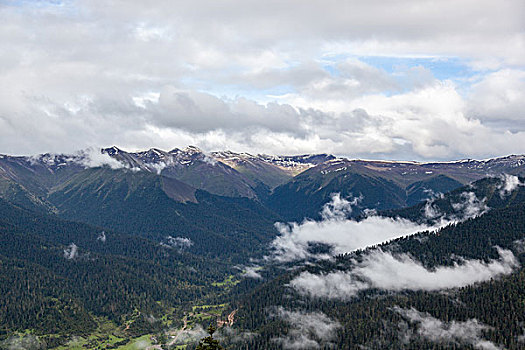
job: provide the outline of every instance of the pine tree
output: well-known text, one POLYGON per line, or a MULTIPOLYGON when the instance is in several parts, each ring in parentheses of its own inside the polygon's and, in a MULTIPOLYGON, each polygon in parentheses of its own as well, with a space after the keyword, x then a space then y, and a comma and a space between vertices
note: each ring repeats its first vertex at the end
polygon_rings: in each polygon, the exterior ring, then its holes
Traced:
POLYGON ((206 337, 200 340, 199 344, 196 349, 197 350, 224 350, 224 349, 219 343, 219 341, 213 338, 213 334, 216 330, 211 324, 210 325, 207 330, 208 330, 209 336, 206 337))

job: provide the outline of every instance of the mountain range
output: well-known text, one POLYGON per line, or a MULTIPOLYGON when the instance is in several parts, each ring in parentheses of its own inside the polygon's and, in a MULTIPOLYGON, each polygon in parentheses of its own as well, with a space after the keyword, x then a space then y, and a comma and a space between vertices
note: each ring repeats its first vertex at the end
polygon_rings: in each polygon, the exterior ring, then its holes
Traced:
POLYGON ((190 146, 182 150, 177 148, 168 152, 156 149, 138 152, 127 152, 116 147, 78 152, 72 155, 60 154, 43 154, 31 157, 0 155, 0 176, 2 197, 32 202, 37 206, 54 206, 46 199, 50 194, 61 191, 66 185, 81 181, 82 173, 101 166, 122 170, 138 175, 150 174, 159 175, 163 180, 163 191, 176 202, 195 202, 194 192, 200 189, 218 196, 250 198, 264 203, 288 219, 300 219, 300 215, 315 216, 319 207, 327 202, 332 192, 343 192, 344 196, 362 194, 364 188, 374 187, 378 192, 373 195, 367 193, 363 208, 388 209, 414 204, 425 199, 438 192, 443 193, 484 177, 502 174, 524 175, 525 156, 519 155, 483 160, 467 160, 425 163, 411 162, 352 160, 326 154, 291 156, 252 155, 227 151, 207 154, 195 147, 190 146), (299 193, 305 196, 304 200, 312 203, 311 208, 288 208, 287 197, 299 193))
MULTIPOLYGON (((471 339, 484 339, 495 346, 519 349, 523 290, 523 254, 519 242, 524 239, 525 155, 512 155, 493 159, 438 162, 377 161, 342 158, 327 154, 287 156, 254 155, 229 151, 206 153, 192 146, 182 149, 127 152, 116 147, 86 150, 72 154, 44 154, 33 156, 0 155, 0 296, 0 347, 10 348, 30 338, 38 348, 87 348, 127 348, 147 335, 148 346, 167 346, 166 329, 179 329, 178 335, 215 320, 233 319, 234 328, 219 334, 230 349, 326 348, 347 346, 381 348, 388 343, 401 348, 465 348, 480 347, 471 339), (469 284, 438 289, 385 288, 363 273, 354 280, 358 273, 377 263, 373 258, 391 259, 393 264, 408 265, 428 278, 424 271, 441 271, 447 280, 447 267, 472 266, 505 271, 478 282, 481 294, 469 284), (418 335, 423 328, 417 318, 442 322, 442 332, 451 330, 455 322, 483 322, 467 340, 453 334, 443 341, 418 335), (357 292, 343 298, 314 296, 305 281, 318 283, 319 291, 330 286, 324 278, 334 276, 357 292), (483 314, 469 309, 476 300, 489 309, 511 307, 512 321, 505 321, 503 314, 483 314), (346 252, 349 243, 345 233, 366 226, 357 240, 368 242, 346 252), (309 323, 330 325, 324 334, 309 328, 309 323), (300 260, 287 261, 274 255, 285 251, 300 260), (511 301, 508 307, 493 299, 496 294, 511 301), (410 238, 391 231, 410 232, 410 238), (448 296, 442 295, 442 289, 454 291, 448 296)), ((345 293, 326 289, 331 296, 345 293)), ((179 343, 191 349, 191 341, 179 343)))

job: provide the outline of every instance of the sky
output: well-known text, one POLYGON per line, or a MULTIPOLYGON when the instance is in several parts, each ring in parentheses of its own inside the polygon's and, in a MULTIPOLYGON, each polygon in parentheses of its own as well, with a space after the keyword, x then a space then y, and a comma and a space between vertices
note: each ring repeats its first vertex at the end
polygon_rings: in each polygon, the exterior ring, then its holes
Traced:
POLYGON ((274 154, 328 153, 351 158, 421 160, 477 159, 525 153, 525 2, 521 0, 426 0, 308 1, 197 0, 189 1, 0 0, 0 153, 19 155, 49 152, 66 153, 90 147, 117 146, 131 151, 155 147, 167 150, 195 145, 206 151, 222 150, 274 154))

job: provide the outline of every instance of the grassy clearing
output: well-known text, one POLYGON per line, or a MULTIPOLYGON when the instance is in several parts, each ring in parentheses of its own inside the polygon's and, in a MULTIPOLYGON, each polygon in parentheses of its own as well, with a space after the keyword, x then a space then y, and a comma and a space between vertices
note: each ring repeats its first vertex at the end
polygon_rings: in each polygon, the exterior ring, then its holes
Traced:
POLYGON ((121 346, 116 349, 120 350, 135 350, 144 349, 148 346, 151 346, 152 344, 150 339, 151 335, 147 334, 142 336, 138 338, 132 339, 128 344, 121 346))
POLYGON ((61 350, 69 349, 76 350, 94 349, 99 347, 104 348, 117 348, 116 344, 126 342, 127 338, 117 326, 116 324, 102 317, 97 317, 96 319, 98 326, 95 332, 86 337, 74 337, 66 344, 54 349, 61 350))
POLYGON ((197 305, 192 307, 192 312, 194 313, 200 311, 204 311, 209 312, 215 310, 224 310, 228 305, 228 303, 224 303, 222 304, 218 304, 212 305, 214 304, 206 305, 197 305))
MULTIPOLYGON (((140 316, 140 312, 136 309, 120 326, 105 318, 101 317, 94 317, 98 325, 93 334, 72 337, 66 344, 53 348, 56 350, 77 350, 100 349, 135 350, 144 349, 155 344, 151 341, 152 336, 158 336, 158 334, 146 334, 136 338, 131 338, 129 333, 124 329, 131 324, 133 320, 140 316)), ((212 304, 192 305, 190 309, 186 311, 184 319, 182 310, 177 310, 173 308, 168 308, 166 313, 160 318, 165 327, 172 329, 166 334, 176 334, 181 328, 184 323, 185 318, 188 330, 198 324, 214 323, 216 319, 220 318, 228 310, 229 303, 223 303, 221 304, 212 304)), ((231 285, 238 282, 233 280, 233 276, 229 276, 221 285, 226 286, 231 285)), ((186 344, 177 344, 173 349, 186 350, 190 342, 186 344)), ((45 341, 46 338, 58 337, 60 335, 50 334, 39 338, 45 341)), ((23 334, 30 335, 32 331, 28 331, 23 334)))
POLYGON ((233 275, 229 275, 224 281, 220 282, 214 282, 211 284, 215 287, 224 287, 229 288, 234 286, 239 283, 240 283, 240 280, 234 279, 236 277, 233 275))

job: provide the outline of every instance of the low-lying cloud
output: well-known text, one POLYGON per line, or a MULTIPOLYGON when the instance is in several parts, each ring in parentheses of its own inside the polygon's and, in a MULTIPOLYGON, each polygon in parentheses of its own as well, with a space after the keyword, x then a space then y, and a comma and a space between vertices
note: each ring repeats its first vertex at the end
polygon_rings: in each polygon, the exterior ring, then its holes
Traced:
POLYGON ((112 169, 116 169, 129 168, 126 164, 119 161, 109 155, 109 154, 101 152, 101 150, 93 147, 91 147, 79 152, 79 156, 78 161, 83 166, 91 168, 100 167, 106 166, 112 169))
POLYGON ((417 334, 409 334, 408 337, 413 337, 418 336, 437 343, 456 344, 468 344, 478 349, 491 350, 502 349, 492 342, 482 338, 482 331, 492 328, 474 319, 470 319, 464 322, 450 321, 452 322, 444 322, 431 316, 427 313, 423 313, 413 309, 403 309, 395 306, 394 310, 401 315, 411 323, 417 325, 417 334))
MULTIPOLYGON (((452 214, 441 212, 436 203, 444 198, 444 194, 432 195, 427 200, 422 210, 422 216, 433 222, 441 221, 441 223, 462 221, 480 216, 484 214, 490 210, 487 204, 487 198, 478 198, 475 192, 471 190, 467 190, 460 194, 458 199, 451 200, 450 204, 453 210, 452 214)), ((521 186, 525 186, 518 176, 506 174, 501 174, 498 178, 500 182, 496 186, 496 190, 498 191, 500 198, 504 199, 521 186)))
POLYGON ((207 331, 199 324, 196 324, 195 326, 190 329, 181 330, 178 334, 178 339, 177 337, 178 342, 182 343, 186 343, 195 342, 204 337, 208 335, 207 331))
POLYGON ((192 240, 190 238, 184 237, 177 237, 167 236, 165 242, 161 243, 161 245, 168 248, 172 248, 177 249, 181 251, 188 249, 194 244, 192 240))
POLYGON ((301 223, 291 223, 287 224, 277 223, 276 227, 281 233, 271 244, 273 251, 273 259, 280 262, 285 262, 313 258, 328 258, 333 255, 349 252, 385 242, 397 238, 423 231, 436 229, 440 226, 429 226, 422 224, 418 224, 402 218, 391 218, 372 215, 360 221, 347 219, 347 215, 352 211, 352 205, 358 204, 359 200, 355 198, 350 201, 343 198, 338 194, 334 194, 330 203, 326 204, 322 210, 323 221, 306 220, 301 223), (321 243, 332 247, 330 254, 314 254, 309 250, 309 246, 316 243, 321 243))
POLYGON ((106 241, 106 236, 105 231, 102 231, 97 237, 96 241, 101 241, 103 243, 107 242, 106 241))
POLYGON ((510 194, 520 186, 525 186, 525 183, 520 181, 520 179, 516 176, 507 174, 503 174, 499 177, 502 181, 502 183, 499 188, 499 193, 501 198, 504 198, 510 194))
POLYGON ((78 247, 75 243, 71 243, 63 252, 64 253, 64 257, 68 260, 72 260, 76 259, 79 255, 78 251, 78 247))
POLYGON ((451 198, 449 199, 452 212, 442 212, 436 204, 436 201, 440 201, 444 198, 443 194, 432 195, 431 197, 427 199, 422 211, 422 216, 432 222, 436 225, 443 226, 450 223, 463 221, 480 216, 488 212, 490 209, 487 205, 487 198, 478 198, 475 192, 471 191, 464 191, 459 196, 459 198, 451 198))
POLYGON ((460 264, 456 263, 451 266, 439 266, 433 269, 428 269, 405 253, 395 257, 392 253, 378 249, 366 255, 361 263, 357 263, 351 271, 341 271, 324 274, 313 274, 309 272, 304 272, 290 282, 290 286, 301 294, 322 298, 339 299, 347 299, 356 296, 360 291, 370 289, 378 289, 391 291, 414 290, 433 291, 452 288, 457 288, 489 280, 496 277, 512 273, 519 266, 519 262, 511 251, 495 247, 501 257, 497 260, 492 260, 488 263, 478 260, 465 260, 460 264))
POLYGON ((25 334, 21 336, 15 335, 17 336, 12 336, 0 342, 0 349, 17 350, 38 350, 46 348, 46 344, 41 342, 37 337, 30 334, 25 334))
POLYGON ((334 321, 324 314, 319 312, 308 313, 299 311, 292 311, 279 307, 276 312, 275 316, 281 319, 290 326, 287 334, 281 337, 272 339, 273 341, 281 344, 284 349, 317 349, 324 345, 328 345, 335 338, 337 330, 342 326, 338 322, 334 321))
POLYGON ((257 279, 263 279, 262 275, 257 271, 262 269, 258 266, 248 266, 246 267, 245 267, 243 272, 242 275, 243 277, 257 279))
POLYGON ((214 336, 220 340, 226 340, 232 343, 244 343, 251 340, 259 335, 258 333, 245 331, 241 331, 237 329, 227 326, 220 328, 214 336))
POLYGON ((453 209, 458 213, 462 213, 463 219, 472 218, 485 214, 489 209, 486 204, 486 199, 479 199, 474 192, 463 192, 460 197, 461 201, 452 204, 453 209))

